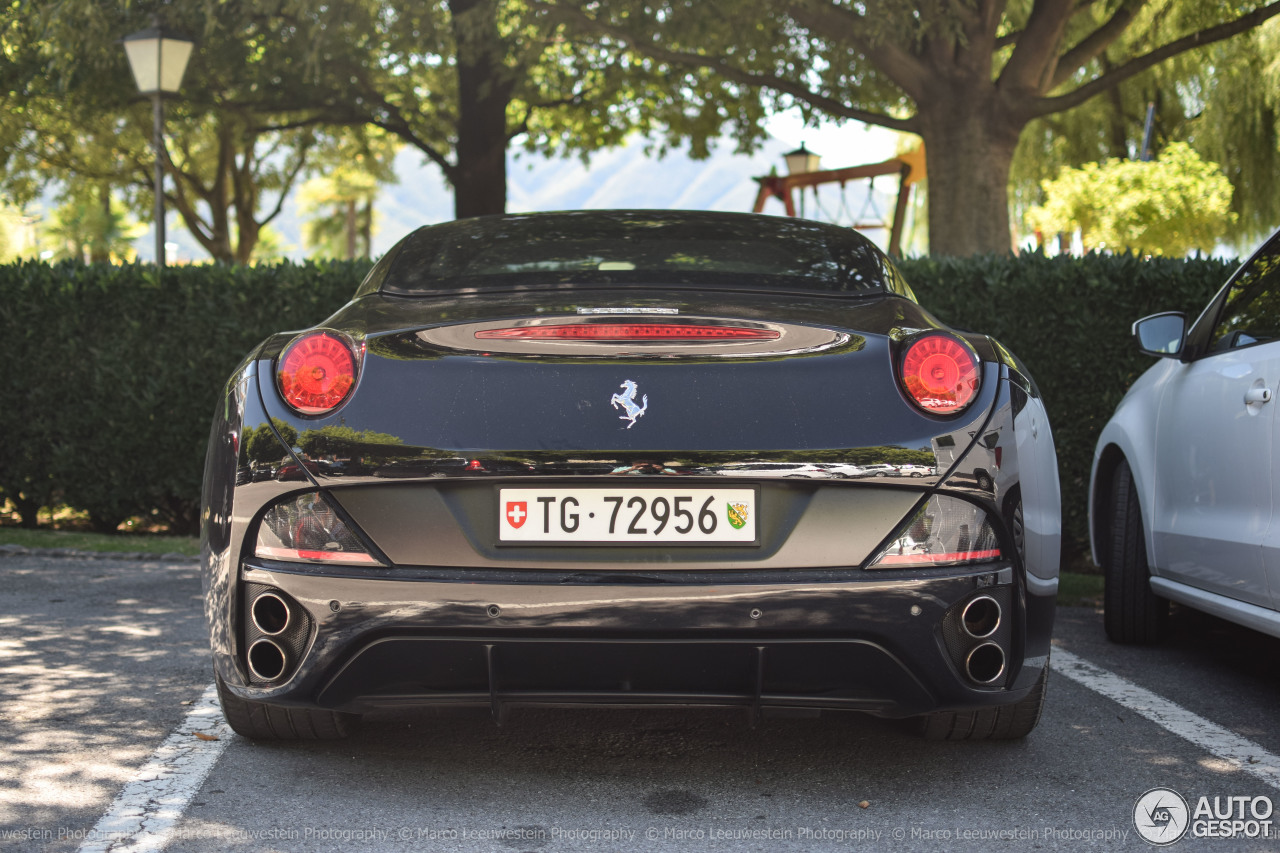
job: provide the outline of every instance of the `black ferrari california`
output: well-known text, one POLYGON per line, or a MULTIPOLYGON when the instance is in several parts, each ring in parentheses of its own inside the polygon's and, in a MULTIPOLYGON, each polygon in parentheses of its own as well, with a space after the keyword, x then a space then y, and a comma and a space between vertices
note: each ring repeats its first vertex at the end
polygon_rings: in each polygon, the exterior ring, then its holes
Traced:
POLYGON ((923 309, 888 257, 855 231, 803 220, 732 214, 642 211, 586 211, 474 218, 421 228, 379 260, 347 305, 314 328, 273 335, 249 355, 228 382, 212 428, 204 481, 203 570, 218 690, 232 729, 251 738, 330 738, 345 735, 366 711, 387 707, 465 705, 489 707, 496 719, 519 705, 737 706, 751 716, 844 709, 917 720, 927 738, 1019 738, 1035 728, 1044 701, 1059 560, 1060 514, 1056 457, 1044 406, 1029 373, 1013 354, 988 336, 949 329, 923 309))

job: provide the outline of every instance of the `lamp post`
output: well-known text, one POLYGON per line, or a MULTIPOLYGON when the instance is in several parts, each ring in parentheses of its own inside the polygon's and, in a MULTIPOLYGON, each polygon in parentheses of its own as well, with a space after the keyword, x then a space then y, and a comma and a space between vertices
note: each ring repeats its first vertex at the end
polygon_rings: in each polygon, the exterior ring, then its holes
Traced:
MULTIPOLYGON (((789 175, 798 175, 818 171, 820 167, 820 156, 808 150, 802 142, 799 148, 784 155, 789 175)), ((802 186, 800 190, 800 216, 804 217, 804 191, 802 186)), ((815 199, 817 191, 815 187, 815 199)))
POLYGON ((802 141, 801 147, 784 155, 789 174, 793 175, 819 171, 821 156, 808 150, 802 141))
POLYGON ((193 47, 193 42, 178 34, 161 28, 158 19, 153 19, 151 28, 134 33, 124 38, 123 43, 139 93, 153 97, 153 143, 155 151, 155 238, 157 271, 163 269, 165 258, 165 231, 163 181, 163 164, 165 156, 163 133, 163 97, 167 94, 177 94, 193 47))

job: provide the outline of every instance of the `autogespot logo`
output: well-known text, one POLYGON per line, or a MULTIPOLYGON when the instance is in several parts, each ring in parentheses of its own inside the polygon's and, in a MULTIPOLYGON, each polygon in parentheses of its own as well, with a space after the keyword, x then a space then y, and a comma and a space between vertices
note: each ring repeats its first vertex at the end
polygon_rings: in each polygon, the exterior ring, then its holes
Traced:
POLYGON ((1135 803, 1133 817, 1135 828, 1144 841, 1156 846, 1167 846, 1179 841, 1186 834, 1189 823, 1189 808, 1185 799, 1178 792, 1165 788, 1154 788, 1141 795, 1135 803))

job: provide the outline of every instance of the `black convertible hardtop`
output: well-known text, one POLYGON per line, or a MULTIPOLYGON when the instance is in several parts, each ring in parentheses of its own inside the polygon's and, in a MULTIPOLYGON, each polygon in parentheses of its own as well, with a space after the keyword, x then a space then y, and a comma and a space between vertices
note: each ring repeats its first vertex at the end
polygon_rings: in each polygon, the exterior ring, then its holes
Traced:
POLYGON ((635 210, 594 210, 476 217, 421 228, 408 235, 380 261, 358 291, 357 297, 376 292, 401 296, 425 296, 480 291, 572 286, 717 290, 760 290, 863 297, 893 294, 915 298, 893 264, 871 241, 852 229, 800 219, 718 212, 635 210))

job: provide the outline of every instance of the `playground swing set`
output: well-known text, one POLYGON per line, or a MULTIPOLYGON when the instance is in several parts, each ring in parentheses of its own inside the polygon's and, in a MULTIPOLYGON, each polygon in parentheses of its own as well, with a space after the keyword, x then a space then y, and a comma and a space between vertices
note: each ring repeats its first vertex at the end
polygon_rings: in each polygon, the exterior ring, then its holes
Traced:
MULTIPOLYGON (((916 149, 881 162, 831 170, 795 171, 785 176, 773 174, 755 179, 760 186, 753 210, 762 213, 769 198, 776 198, 783 202, 788 217, 798 215, 794 192, 799 191, 802 206, 804 189, 813 188, 815 205, 826 220, 839 223, 848 220, 853 228, 860 231, 885 229, 889 231, 888 252, 900 257, 903 229, 912 186, 926 177, 924 148, 916 149), (894 174, 899 175, 899 185, 891 223, 887 221, 875 202, 875 177, 894 174), (857 215, 853 216, 846 191, 848 182, 870 179, 867 195, 857 215), (818 186, 839 183, 841 190, 839 206, 833 216, 823 207, 817 193, 818 186)), ((802 148, 794 154, 811 154, 802 148)))

